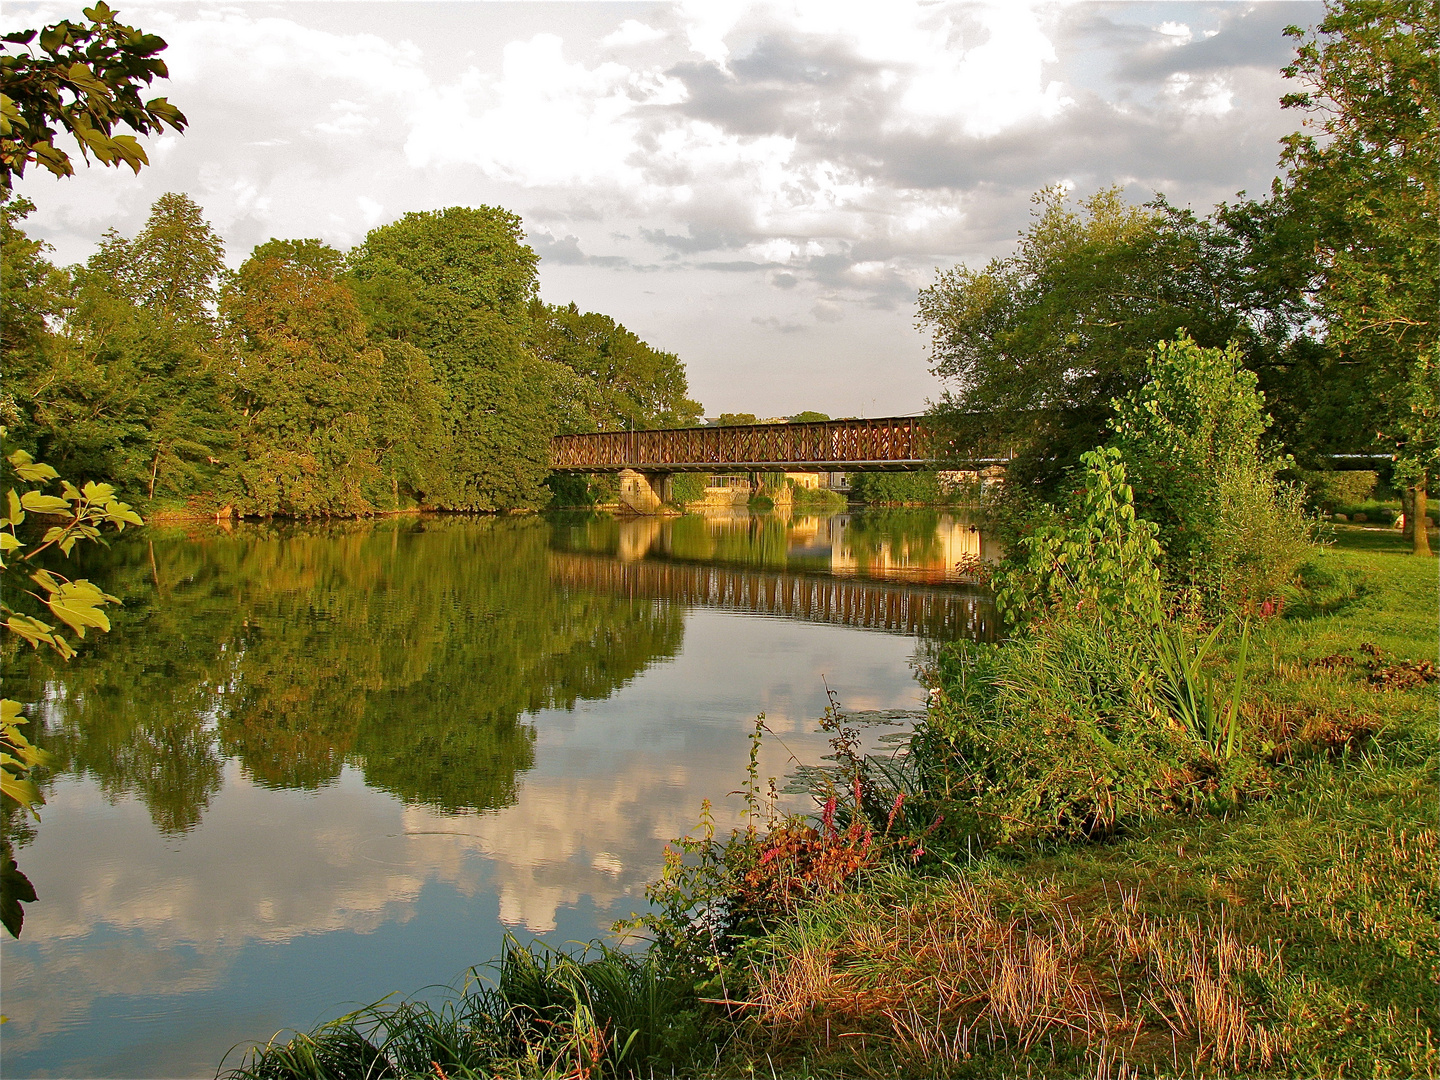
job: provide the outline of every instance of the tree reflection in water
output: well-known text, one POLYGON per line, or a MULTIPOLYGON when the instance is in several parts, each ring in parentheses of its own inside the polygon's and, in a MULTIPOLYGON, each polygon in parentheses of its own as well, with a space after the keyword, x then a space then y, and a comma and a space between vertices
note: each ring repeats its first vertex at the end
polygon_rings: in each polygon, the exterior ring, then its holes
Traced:
POLYGON ((539 519, 435 519, 316 526, 243 526, 231 533, 209 528, 116 546, 87 560, 84 571, 125 600, 111 634, 93 642, 68 666, 33 655, 12 666, 11 686, 46 721, 42 744, 57 756, 53 773, 92 776, 108 797, 138 796, 163 834, 192 830, 221 786, 224 761, 233 756, 253 781, 266 787, 312 789, 335 782, 346 763, 360 768, 368 785, 442 812, 488 810, 515 802, 518 775, 533 766, 535 733, 525 714, 607 697, 658 658, 675 656, 682 643, 683 613, 672 605, 554 587, 547 569, 549 526, 539 519))

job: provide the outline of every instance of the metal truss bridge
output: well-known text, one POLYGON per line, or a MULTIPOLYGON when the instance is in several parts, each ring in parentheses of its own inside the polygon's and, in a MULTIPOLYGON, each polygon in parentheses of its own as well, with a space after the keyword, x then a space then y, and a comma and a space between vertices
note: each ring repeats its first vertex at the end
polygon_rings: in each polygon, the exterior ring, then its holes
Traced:
MULTIPOLYGON (((632 470, 644 473, 707 472, 741 472, 912 471, 935 467, 934 434, 922 417, 886 418, 598 433, 561 436, 551 439, 552 469, 557 472, 590 473, 632 470)), ((972 468, 1004 463, 1003 457, 970 462, 972 468)))

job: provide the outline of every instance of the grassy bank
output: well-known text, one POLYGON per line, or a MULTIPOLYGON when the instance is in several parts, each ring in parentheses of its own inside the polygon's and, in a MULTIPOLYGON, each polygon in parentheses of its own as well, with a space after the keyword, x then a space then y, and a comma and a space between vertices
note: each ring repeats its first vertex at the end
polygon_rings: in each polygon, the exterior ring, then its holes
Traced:
MULTIPOLYGON (((583 963, 508 954, 495 981, 460 998, 447 1010, 379 1010, 274 1046, 248 1063, 244 1076, 504 1076, 675 1075, 898 1076, 1429 1076, 1440 1072, 1435 985, 1440 973, 1440 845, 1436 825, 1436 685, 1425 678, 1436 651, 1436 562, 1407 555, 1394 532, 1342 527, 1302 570, 1303 586, 1280 615, 1254 622, 1243 712, 1244 748, 1252 769, 1232 792, 1194 782, 1205 797, 1166 806, 1080 840, 1051 838, 965 847, 924 822, 930 810, 915 788, 919 833, 888 843, 900 800, 872 828, 833 798, 813 823, 787 822, 727 841, 692 841, 661 899, 677 902, 668 940, 640 960, 602 951, 583 963), (709 861, 710 877, 681 873, 709 861)), ((1229 671, 1235 642, 1214 666, 1229 671)))
POLYGON ((856 889, 818 899, 751 948, 754 981, 740 1056, 751 1063, 807 1074, 1087 1076, 1122 1075, 1429 1076, 1438 1072, 1435 981, 1440 974, 1440 848, 1436 827, 1436 692, 1418 678, 1436 651, 1436 562, 1409 557, 1393 532, 1345 528, 1305 569, 1306 590, 1282 617, 1266 620, 1251 640, 1252 674, 1245 715, 1264 769, 1247 797, 1216 811, 1163 816, 1098 842, 1043 845, 989 855, 928 874, 877 872, 856 889))

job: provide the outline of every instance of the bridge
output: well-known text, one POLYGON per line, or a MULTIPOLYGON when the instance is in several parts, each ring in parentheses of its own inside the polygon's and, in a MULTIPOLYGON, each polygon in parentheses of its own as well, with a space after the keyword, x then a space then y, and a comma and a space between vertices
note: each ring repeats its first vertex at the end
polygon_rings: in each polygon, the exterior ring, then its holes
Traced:
MULTIPOLYGON (((561 473, 622 473, 621 502, 642 513, 653 512, 670 500, 670 476, 683 472, 817 472, 912 471, 936 467, 938 435, 925 419, 913 416, 798 423, 778 423, 578 434, 551 439, 551 469, 561 473)), ((1006 458, 997 457, 949 464, 953 467, 976 469, 1005 464, 1006 458)))
POLYGON ((666 600, 719 609, 789 617, 812 622, 859 627, 912 636, 992 640, 995 632, 994 602, 984 592, 869 581, 859 579, 751 570, 653 560, 626 562, 603 556, 553 551, 549 555, 551 579, 563 586, 634 598, 666 600))
MULTIPOLYGON (((555 437, 551 442, 552 469, 557 472, 588 473, 629 470, 660 473, 750 471, 792 472, 823 471, 910 471, 934 467, 936 434, 926 420, 918 416, 798 423, 776 423, 582 434, 555 437)), ((1003 457, 965 463, 972 468, 1005 463, 1003 457)))

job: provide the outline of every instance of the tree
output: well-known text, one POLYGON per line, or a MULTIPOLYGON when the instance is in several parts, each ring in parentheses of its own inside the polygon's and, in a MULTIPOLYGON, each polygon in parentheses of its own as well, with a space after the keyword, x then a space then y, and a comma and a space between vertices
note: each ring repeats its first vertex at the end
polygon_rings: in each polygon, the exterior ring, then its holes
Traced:
POLYGON ((204 493, 216 500, 221 470, 233 446, 234 415, 216 363, 217 343, 213 315, 216 279, 222 267, 223 245, 188 197, 171 193, 156 201, 144 229, 131 241, 110 230, 87 266, 52 273, 48 317, 55 331, 40 327, 45 346, 7 371, 26 434, 41 453, 72 477, 113 481, 130 496, 191 498, 204 493))
POLYGON ((88 265, 131 303, 146 308, 159 317, 193 325, 207 326, 218 296, 217 281, 224 267, 224 243, 204 218, 202 209, 183 193, 165 193, 152 206, 146 225, 134 239, 128 242, 113 229, 107 230, 88 265))
POLYGON ((271 241, 259 246, 222 290, 221 310, 235 355, 234 378, 242 414, 241 505, 246 512, 310 517, 364 513, 373 508, 366 495, 380 485, 377 448, 370 429, 371 400, 385 364, 382 353, 368 339, 366 324, 348 284, 333 277, 341 256, 315 240, 271 241))
POLYGON ((789 422, 796 423, 827 422, 832 418, 829 415, 814 411, 807 410, 796 414, 787 418, 789 422))
POLYGON ((1240 313, 1227 303, 1191 217, 1157 202, 1141 207, 1125 202, 1119 187, 1099 191, 1072 209, 1063 190, 1053 187, 1036 194, 1033 220, 1013 255, 991 261, 982 271, 960 266, 939 273, 934 284, 920 292, 917 325, 930 333, 933 371, 950 384, 934 414, 951 431, 957 456, 1011 448, 1017 454, 1009 472, 1018 490, 1035 486, 1051 497, 1082 454, 1104 441, 1113 401, 1143 383, 1146 359, 1157 341, 1170 338, 1184 326, 1201 345, 1222 345, 1237 335, 1248 337, 1240 313))
MULTIPOLYGON (((137 172, 147 157, 132 136, 110 136, 117 121, 143 134, 168 124, 181 131, 186 119, 162 98, 140 103, 137 86, 168 72, 156 55, 166 42, 117 23, 104 2, 84 11, 93 24, 89 29, 64 22, 38 32, 24 30, 1 38, 7 50, 0 57, 0 189, 4 194, 4 255, 20 254, 21 273, 4 275, 3 316, 21 315, 17 331, 4 335, 4 359, 33 352, 33 342, 43 339, 39 250, 15 234, 9 193, 14 179, 34 159, 61 177, 74 171, 67 154, 54 146, 55 123, 76 136, 83 151, 110 165, 123 160, 137 172), (10 288, 18 283, 24 288, 13 300, 10 288), (32 48, 38 35, 40 53, 32 48)), ((105 631, 110 625, 101 608, 115 599, 86 580, 70 580, 33 562, 52 546, 68 556, 76 542, 99 539, 102 525, 143 524, 107 483, 77 486, 61 480, 59 496, 23 486, 59 479, 55 470, 20 448, 6 454, 6 507, 0 525, 0 570, 8 580, 4 589, 7 645, 22 639, 35 648, 44 643, 68 660, 74 649, 62 633, 30 612, 8 607, 28 596, 83 638, 87 627, 105 631), (36 541, 18 532, 28 512, 59 517, 36 541)), ((41 800, 28 775, 41 760, 19 729, 24 722, 19 703, 8 698, 0 702, 0 772, 5 773, 2 797, 31 812, 41 800)), ((36 900, 34 889, 15 864, 7 835, 0 838, 0 921, 14 937, 20 934, 24 903, 36 900)), ((8 434, 0 425, 0 442, 8 434)))
POLYGON ((719 414, 715 421, 717 425, 722 426, 752 425, 760 423, 754 413, 727 413, 719 414))
POLYGON ((59 299, 69 286, 64 276, 44 257, 49 245, 27 236, 19 223, 35 209, 32 202, 8 192, 0 192, 0 355, 4 361, 5 386, 0 391, 0 422, 8 427, 11 440, 35 449, 32 418, 21 409, 16 392, 18 386, 48 364, 51 337, 46 321, 58 311, 59 299))
POLYGON ((596 387, 588 411, 598 431, 692 426, 697 423, 703 407, 688 398, 688 385, 684 368, 676 354, 656 350, 609 316, 592 312, 581 312, 574 302, 566 306, 547 305, 535 298, 530 305, 532 345, 540 359, 560 363, 587 379, 596 387))
POLYGON ((1428 482, 1440 465, 1439 409, 1440 351, 1436 312, 1440 312, 1440 217, 1436 191, 1440 181, 1440 68, 1436 68, 1440 42, 1433 4, 1421 0, 1332 0, 1313 34, 1291 26, 1285 33, 1299 41, 1296 58, 1283 72, 1306 83, 1307 89, 1284 96, 1283 106, 1307 110, 1313 133, 1299 132, 1285 139, 1281 161, 1289 170, 1286 184, 1278 190, 1318 229, 1317 251, 1323 285, 1316 300, 1332 341, 1362 369, 1356 406, 1370 422, 1375 441, 1395 450, 1395 477, 1407 490, 1416 554, 1429 554, 1424 522, 1428 482))
POLYGON ((1146 384, 1115 404, 1113 446, 1119 451, 1133 488, 1136 512, 1158 525, 1166 575, 1172 583, 1192 587, 1214 610, 1254 610, 1284 594, 1299 564, 1311 553, 1298 490, 1278 483, 1276 476, 1289 463, 1264 443, 1270 421, 1256 375, 1244 367, 1237 347, 1203 349, 1183 334, 1172 342, 1160 342, 1151 357, 1146 384))
POLYGON ((503 209, 454 207, 439 212, 414 213, 371 232, 351 257, 353 288, 374 333, 416 346, 427 355, 441 389, 445 444, 450 448, 428 501, 437 507, 466 510, 535 508, 548 497, 541 483, 549 469, 549 440, 556 422, 546 395, 552 377, 527 346, 530 302, 535 293, 537 256, 521 240, 521 219, 503 209))
POLYGON ((69 154, 54 143, 61 130, 75 137, 82 155, 109 165, 126 164, 137 173, 149 160, 134 135, 114 134, 116 125, 124 125, 141 135, 162 132, 166 126, 181 132, 188 122, 181 112, 163 97, 143 101, 139 90, 157 78, 168 78, 167 64, 157 55, 167 47, 163 39, 118 23, 114 13, 103 1, 83 11, 89 25, 62 21, 39 31, 23 30, 0 37, 5 52, 0 57, 0 188, 9 191, 14 176, 23 176, 27 164, 36 162, 57 176, 70 176, 74 170, 69 154))

